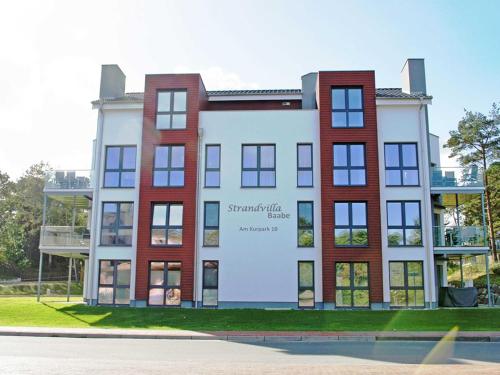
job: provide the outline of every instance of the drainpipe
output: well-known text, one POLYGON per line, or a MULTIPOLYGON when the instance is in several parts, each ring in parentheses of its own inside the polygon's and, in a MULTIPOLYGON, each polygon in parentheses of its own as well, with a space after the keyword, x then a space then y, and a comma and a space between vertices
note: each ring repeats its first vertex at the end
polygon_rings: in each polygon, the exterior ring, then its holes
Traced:
POLYGON ((197 173, 196 196, 196 202, 195 225, 195 236, 194 259, 194 268, 193 272, 194 288, 193 290, 194 308, 198 308, 198 295, 197 291, 198 281, 198 265, 199 243, 198 233, 199 229, 199 225, 200 197, 201 175, 201 167, 200 165, 202 148, 203 128, 198 128, 198 142, 197 165, 197 173))

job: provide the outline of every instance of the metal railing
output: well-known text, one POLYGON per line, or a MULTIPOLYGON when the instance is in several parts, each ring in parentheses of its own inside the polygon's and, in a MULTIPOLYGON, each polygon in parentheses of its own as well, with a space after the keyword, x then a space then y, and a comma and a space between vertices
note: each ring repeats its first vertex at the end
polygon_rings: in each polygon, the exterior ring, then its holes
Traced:
POLYGON ((434 187, 484 187, 482 173, 477 166, 466 167, 468 168, 458 167, 432 167, 431 186, 434 187))
POLYGON ((40 234, 40 247, 73 247, 90 248, 90 231, 85 227, 57 226, 42 226, 40 234))
POLYGON ((45 181, 45 189, 48 190, 71 189, 88 189, 92 188, 92 178, 90 170, 55 170, 57 171, 52 171, 46 174, 45 181))
POLYGON ((488 246, 486 232, 486 228, 481 226, 435 226, 433 229, 434 247, 484 247, 488 246))

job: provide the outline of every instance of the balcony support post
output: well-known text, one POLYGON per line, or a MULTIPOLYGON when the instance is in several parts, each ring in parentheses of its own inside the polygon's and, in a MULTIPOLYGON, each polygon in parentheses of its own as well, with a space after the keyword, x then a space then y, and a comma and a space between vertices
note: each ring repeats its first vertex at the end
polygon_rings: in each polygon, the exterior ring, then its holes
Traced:
POLYGON ((43 267, 43 253, 44 252, 40 251, 39 264, 38 280, 37 287, 37 302, 40 302, 41 288, 41 283, 43 267))
POLYGON ((492 306, 491 294, 490 285, 489 266, 489 255, 487 252, 485 255, 486 277, 487 287, 487 290, 488 306, 492 306))
POLYGON ((482 217, 483 237, 483 246, 487 245, 488 244, 487 237, 487 229, 486 220, 485 201, 485 197, 484 193, 485 192, 481 193, 481 201, 482 217))
POLYGON ((461 283, 461 288, 465 287, 464 286, 464 282, 463 267, 463 257, 464 256, 460 255, 460 267, 461 283))
POLYGON ((67 288, 67 302, 71 301, 70 300, 70 293, 71 283, 72 265, 72 259, 70 256, 69 261, 68 273, 67 288))
POLYGON ((43 198, 44 199, 43 204, 42 224, 42 226, 45 226, 46 222, 46 215, 47 199, 47 195, 48 194, 44 193, 43 198))

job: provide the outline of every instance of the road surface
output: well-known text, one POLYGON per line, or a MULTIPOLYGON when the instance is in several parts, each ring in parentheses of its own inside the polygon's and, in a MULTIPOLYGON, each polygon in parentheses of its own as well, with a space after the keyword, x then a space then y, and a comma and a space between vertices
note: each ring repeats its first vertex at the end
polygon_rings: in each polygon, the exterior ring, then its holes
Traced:
POLYGON ((500 343, 483 343, 461 342, 454 343, 418 342, 357 342, 345 341, 313 343, 303 342, 266 342, 242 343, 222 341, 194 340, 107 339, 69 338, 14 337, 0 336, 0 374, 69 374, 73 375, 116 374, 164 374, 168 373, 185 374, 303 374, 329 373, 344 374, 452 374, 500 374, 500 343))

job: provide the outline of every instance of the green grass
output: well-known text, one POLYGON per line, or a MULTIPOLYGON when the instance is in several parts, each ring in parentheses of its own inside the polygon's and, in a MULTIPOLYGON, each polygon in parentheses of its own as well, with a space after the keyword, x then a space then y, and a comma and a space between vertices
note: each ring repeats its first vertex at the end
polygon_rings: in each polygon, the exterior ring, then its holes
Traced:
POLYGON ((0 326, 22 326, 67 327, 179 329, 201 331, 263 330, 274 331, 284 330, 297 331, 446 331, 456 326, 461 330, 500 331, 500 309, 450 309, 428 310, 368 311, 271 311, 247 309, 231 310, 199 310, 189 309, 92 307, 76 303, 65 303, 62 298, 46 297, 38 304, 33 297, 2 297, 0 301, 0 326))
MULTIPOLYGON (((37 282, 21 282, 23 283, 9 284, 4 284, 0 285, 0 295, 19 296, 26 295, 26 296, 30 295, 31 296, 36 295, 37 291, 37 282)), ((67 282, 43 282, 41 286, 41 293, 45 295, 47 294, 48 290, 50 290, 51 295, 66 295, 67 291, 67 282)), ((83 286, 77 283, 71 283, 71 294, 76 295, 82 295, 83 291, 83 286)))

